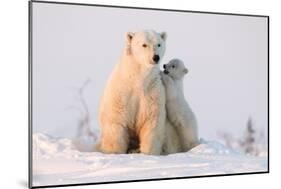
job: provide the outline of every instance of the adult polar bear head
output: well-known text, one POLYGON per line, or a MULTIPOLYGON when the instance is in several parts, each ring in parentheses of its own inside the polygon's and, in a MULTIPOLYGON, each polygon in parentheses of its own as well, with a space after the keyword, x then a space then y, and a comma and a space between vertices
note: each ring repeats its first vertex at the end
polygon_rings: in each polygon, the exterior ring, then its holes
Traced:
POLYGON ((133 57, 137 63, 143 64, 148 67, 158 65, 163 56, 165 52, 165 41, 167 37, 166 32, 158 33, 152 30, 143 30, 145 31, 135 32, 130 32, 126 33, 126 47, 127 55, 133 56, 133 57))

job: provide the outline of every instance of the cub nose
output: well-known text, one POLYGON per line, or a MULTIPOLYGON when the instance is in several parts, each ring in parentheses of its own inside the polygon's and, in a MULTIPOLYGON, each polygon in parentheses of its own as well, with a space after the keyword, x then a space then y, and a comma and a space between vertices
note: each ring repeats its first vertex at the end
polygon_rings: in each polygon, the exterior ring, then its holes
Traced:
POLYGON ((163 66, 164 70, 166 68, 166 64, 164 64, 163 66))
POLYGON ((159 55, 154 55, 153 58, 152 58, 155 63, 159 63, 158 62, 160 58, 159 55))

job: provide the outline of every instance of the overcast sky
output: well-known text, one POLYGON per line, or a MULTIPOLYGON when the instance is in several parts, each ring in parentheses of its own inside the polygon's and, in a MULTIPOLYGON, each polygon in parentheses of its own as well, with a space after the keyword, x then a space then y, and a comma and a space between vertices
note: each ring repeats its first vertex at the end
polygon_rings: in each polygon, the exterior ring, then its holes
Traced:
POLYGON ((222 15, 143 10, 50 4, 33 3, 33 122, 34 132, 44 132, 55 136, 72 137, 76 133, 77 121, 79 114, 75 107, 80 107, 75 96, 79 87, 88 79, 92 80, 85 90, 85 96, 90 110, 93 128, 98 128, 97 116, 98 112, 98 104, 106 82, 115 64, 117 63, 124 45, 126 31, 136 31, 146 29, 152 29, 159 32, 164 31, 168 33, 166 52, 161 64, 165 63, 173 58, 179 58, 183 60, 190 71, 184 81, 185 95, 196 115, 198 120, 200 137, 208 139, 216 139, 218 131, 227 131, 238 135, 242 133, 250 115, 253 119, 255 126, 261 129, 267 129, 267 110, 267 18, 257 17, 231 16, 222 15))

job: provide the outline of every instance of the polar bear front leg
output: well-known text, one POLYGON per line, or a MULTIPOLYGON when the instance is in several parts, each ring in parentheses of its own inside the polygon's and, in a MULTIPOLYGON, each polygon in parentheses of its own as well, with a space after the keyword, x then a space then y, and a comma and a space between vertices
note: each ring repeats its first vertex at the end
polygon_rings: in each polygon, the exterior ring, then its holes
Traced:
POLYGON ((146 106, 146 108, 150 111, 145 113, 147 113, 145 117, 148 118, 143 122, 145 123, 141 126, 139 138, 140 138, 140 152, 145 154, 154 155, 159 155, 161 154, 165 136, 165 122, 166 116, 165 105, 161 105, 160 106, 158 102, 155 102, 155 104, 151 104, 151 106, 146 106))
POLYGON ((160 155, 162 151, 163 142, 164 138, 164 134, 165 133, 161 134, 161 129, 159 129, 157 125, 152 123, 153 122, 148 122, 143 125, 143 126, 140 133, 140 152, 144 154, 153 155, 160 155))

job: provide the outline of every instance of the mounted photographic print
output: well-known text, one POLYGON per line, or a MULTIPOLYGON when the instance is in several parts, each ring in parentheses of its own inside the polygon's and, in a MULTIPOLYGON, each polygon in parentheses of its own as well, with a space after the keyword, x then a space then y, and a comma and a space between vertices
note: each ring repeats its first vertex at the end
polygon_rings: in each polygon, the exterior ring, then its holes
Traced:
POLYGON ((64 186, 171 179, 263 173, 269 173, 269 16, 258 15, 221 13, 134 7, 126 7, 43 1, 29 1, 29 184, 30 188, 57 186, 64 186))

